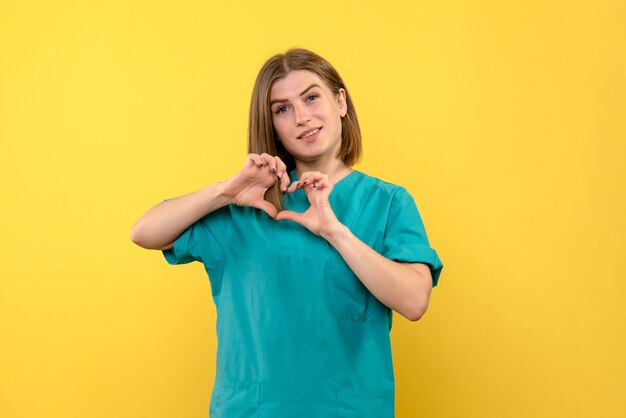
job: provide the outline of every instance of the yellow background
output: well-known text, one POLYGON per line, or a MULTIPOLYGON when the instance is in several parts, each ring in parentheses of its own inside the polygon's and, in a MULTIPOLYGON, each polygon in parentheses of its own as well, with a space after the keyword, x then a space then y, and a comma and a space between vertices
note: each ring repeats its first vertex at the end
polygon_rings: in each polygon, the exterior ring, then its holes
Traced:
POLYGON ((407 187, 416 199, 432 243, 446 265, 426 316, 414 324, 396 315, 393 332, 398 418, 626 417, 626 197, 626 3, 622 1, 533 1, 350 2, 70 1, 0 1, 0 230, 0 418, 206 417, 214 370, 215 316, 208 283, 200 263, 170 268, 159 253, 143 250, 129 241, 130 226, 146 209, 163 199, 190 192, 234 174, 244 161, 249 96, 258 69, 270 55, 296 45, 312 49, 334 63, 353 95, 364 134, 365 155, 357 169, 407 187))

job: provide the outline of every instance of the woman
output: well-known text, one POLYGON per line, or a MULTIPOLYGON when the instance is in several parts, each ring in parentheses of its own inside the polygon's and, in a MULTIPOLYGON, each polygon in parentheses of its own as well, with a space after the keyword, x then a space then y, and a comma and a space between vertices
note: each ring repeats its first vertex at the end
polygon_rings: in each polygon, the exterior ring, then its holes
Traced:
POLYGON ((133 227, 130 238, 141 247, 162 250, 171 265, 201 260, 209 276, 217 314, 218 351, 216 376, 210 408, 211 418, 268 417, 275 418, 338 417, 379 418, 394 417, 394 382, 389 335, 393 310, 415 322, 426 312, 432 287, 436 284, 443 265, 429 243, 415 203, 406 190, 351 169, 361 153, 360 131, 353 103, 341 78, 329 63, 309 50, 296 49, 271 57, 261 69, 254 87, 250 112, 248 156, 242 170, 231 178, 187 195, 159 203, 140 218, 133 227))

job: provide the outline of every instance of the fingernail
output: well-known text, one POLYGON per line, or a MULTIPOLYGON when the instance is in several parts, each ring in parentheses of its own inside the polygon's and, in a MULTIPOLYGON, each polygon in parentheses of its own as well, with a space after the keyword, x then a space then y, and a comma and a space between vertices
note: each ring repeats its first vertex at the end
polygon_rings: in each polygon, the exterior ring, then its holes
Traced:
POLYGON ((272 169, 275 174, 277 171, 275 167, 272 168, 272 169))

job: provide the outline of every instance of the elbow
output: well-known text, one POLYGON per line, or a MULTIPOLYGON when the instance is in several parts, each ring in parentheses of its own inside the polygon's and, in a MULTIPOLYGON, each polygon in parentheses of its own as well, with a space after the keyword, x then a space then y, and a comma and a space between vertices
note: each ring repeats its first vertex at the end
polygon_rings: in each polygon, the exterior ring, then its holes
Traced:
POLYGON ((420 292, 414 297, 407 301, 404 309, 401 314, 409 320, 413 322, 420 320, 424 315, 428 308, 430 299, 431 289, 427 288, 424 292, 420 292))
POLYGON ((174 243, 173 241, 169 243, 165 243, 158 241, 156 237, 146 228, 145 223, 140 219, 135 223, 131 229, 130 234, 130 240, 137 245, 145 249, 162 250, 166 250, 172 248, 174 243))
POLYGON ((428 303, 423 304, 415 304, 406 309, 402 316, 406 317, 409 320, 413 322, 420 320, 426 312, 428 307, 428 303))
POLYGON ((402 301, 402 311, 398 310, 399 313, 409 320, 413 322, 420 320, 426 312, 429 305, 430 297, 432 290, 432 278, 428 266, 418 263, 406 264, 414 271, 415 275, 411 277, 409 281, 413 286, 411 290, 404 293, 404 297, 402 301))
POLYGON ((141 225, 140 220, 139 220, 134 223, 134 224, 131 229, 130 234, 130 240, 137 245, 141 247, 146 248, 146 243, 144 242, 144 238, 141 229, 141 225))

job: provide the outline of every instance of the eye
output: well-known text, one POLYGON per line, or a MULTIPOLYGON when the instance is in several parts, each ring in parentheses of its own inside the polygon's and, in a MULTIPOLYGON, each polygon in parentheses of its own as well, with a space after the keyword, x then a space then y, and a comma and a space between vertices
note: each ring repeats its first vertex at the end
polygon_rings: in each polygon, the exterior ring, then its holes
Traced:
POLYGON ((286 112, 287 108, 286 106, 281 106, 277 108, 276 111, 277 114, 281 114, 286 112))
POLYGON ((313 101, 317 99, 318 97, 318 95, 314 94, 310 95, 307 98, 308 101, 313 101))

